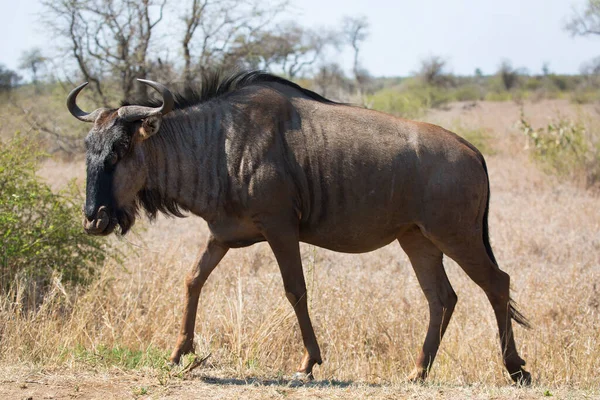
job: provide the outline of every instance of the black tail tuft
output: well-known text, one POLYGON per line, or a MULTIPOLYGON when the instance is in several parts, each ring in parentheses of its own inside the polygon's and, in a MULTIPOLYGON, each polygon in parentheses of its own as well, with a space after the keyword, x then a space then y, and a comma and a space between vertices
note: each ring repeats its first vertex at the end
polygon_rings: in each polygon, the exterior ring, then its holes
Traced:
POLYGON ((528 329, 532 328, 531 324, 527 318, 519 311, 517 310, 516 305, 516 304, 512 298, 509 301, 509 313, 511 318, 516 322, 522 326, 528 329))
MULTIPOLYGON (((484 159, 482 155, 481 159, 483 167, 485 172, 488 177, 488 192, 486 206, 484 211, 483 222, 483 239, 485 248, 488 255, 494 264, 498 265, 492 250, 489 237, 488 220, 489 205, 490 201, 490 196, 489 177, 486 164, 484 159)), ((531 328, 531 325, 527 318, 519 311, 517 310, 515 301, 511 299, 509 301, 509 313, 511 318, 516 322, 526 328, 531 328)))

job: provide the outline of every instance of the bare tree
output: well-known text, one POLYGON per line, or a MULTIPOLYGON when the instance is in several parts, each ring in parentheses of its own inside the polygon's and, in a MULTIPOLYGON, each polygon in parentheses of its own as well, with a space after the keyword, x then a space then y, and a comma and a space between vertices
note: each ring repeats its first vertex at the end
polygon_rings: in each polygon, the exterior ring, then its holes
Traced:
POLYGON ((338 47, 338 43, 335 32, 324 30, 324 29, 319 32, 315 30, 304 28, 294 23, 290 23, 282 28, 280 32, 280 37, 284 38, 289 44, 288 51, 281 55, 282 63, 281 67, 285 74, 290 78, 295 78, 300 72, 313 65, 319 60, 327 47, 332 46, 338 47))
POLYGON ((89 29, 82 15, 82 4, 77 0, 67 0, 53 1, 49 0, 41 2, 44 8, 42 15, 42 23, 47 26, 55 37, 62 38, 65 42, 59 44, 63 51, 64 58, 74 60, 84 79, 92 84, 93 93, 104 106, 109 105, 101 84, 102 65, 93 63, 86 51, 86 44, 89 40, 89 29))
MULTIPOLYGON (((337 47, 338 41, 335 33, 326 29, 316 30, 302 27, 292 21, 278 25, 275 29, 258 31, 250 36, 236 40, 227 57, 239 65, 249 68, 258 68, 270 70, 280 70, 283 74, 292 79, 305 72, 321 59, 327 47, 337 47)), ((234 64, 230 60, 229 64, 234 64)))
POLYGON ((313 69, 323 58, 329 48, 340 48, 340 36, 355 49, 354 76, 361 89, 368 74, 359 65, 359 49, 367 34, 368 23, 365 18, 346 18, 345 36, 325 29, 312 29, 290 22, 273 25, 273 18, 286 10, 289 0, 279 0, 269 3, 259 0, 188 0, 178 16, 182 22, 176 34, 181 34, 179 43, 183 58, 182 63, 169 61, 169 47, 158 52, 155 42, 157 25, 163 21, 166 0, 42 0, 44 8, 43 21, 60 40, 65 58, 73 61, 85 80, 90 82, 98 102, 108 105, 111 101, 106 85, 118 82, 122 98, 128 99, 135 95, 145 98, 146 86, 135 84, 135 78, 160 77, 166 81, 174 81, 180 72, 186 87, 209 69, 240 67, 267 69, 294 78, 313 69))
POLYGON ((39 48, 33 48, 33 49, 24 51, 20 57, 20 61, 19 68, 24 70, 28 70, 31 74, 33 83, 35 87, 36 93, 39 92, 39 85, 38 74, 44 66, 46 59, 39 48))
POLYGON ((587 75, 585 76, 594 75, 600 76, 600 57, 597 57, 583 64, 580 69, 582 75, 587 75))
MULTIPOLYGON (((148 51, 154 28, 162 19, 166 0, 92 0, 63 0, 57 1, 45 0, 41 3, 45 6, 44 21, 53 32, 65 40, 66 48, 74 59, 85 79, 93 83, 93 87, 104 103, 108 103, 100 81, 102 76, 109 72, 117 76, 123 98, 130 98, 133 91, 135 78, 145 78, 149 72, 148 51)), ((146 93, 145 85, 136 85, 137 95, 143 97, 146 93)))
POLYGON ((182 44, 184 60, 184 68, 183 75, 185 84, 187 88, 194 78, 192 70, 192 62, 190 46, 191 41, 197 29, 205 15, 204 12, 208 5, 209 0, 192 0, 191 6, 188 14, 184 15, 182 18, 185 24, 185 29, 182 44))
POLYGON ((550 63, 547 61, 546 60, 543 64, 541 69, 542 73, 543 76, 546 77, 552 74, 550 68, 550 63))
MULTIPOLYGON (((600 36, 600 0, 588 0, 583 10, 574 10, 573 14, 565 27, 573 36, 600 36)), ((597 86, 599 81, 600 73, 600 57, 597 57, 585 63, 581 67, 581 72, 586 78, 584 85, 590 85, 597 86)))
POLYGON ((184 23, 184 30, 181 42, 184 60, 184 66, 183 77, 186 84, 191 83, 198 74, 203 74, 206 70, 232 63, 232 59, 235 51, 239 51, 240 43, 249 42, 249 38, 254 36, 270 23, 273 17, 285 10, 288 1, 281 1, 265 5, 264 3, 257 0, 192 0, 185 14, 181 17, 184 23))
POLYGON ((453 79, 450 73, 447 72, 447 61, 438 56, 432 56, 421 60, 421 66, 418 75, 424 83, 433 86, 444 87, 452 84, 453 79))
POLYGON ((367 38, 369 33, 368 30, 369 26, 368 19, 364 16, 357 17, 344 17, 342 24, 342 31, 347 43, 354 49, 353 73, 357 82, 357 85, 360 95, 363 91, 365 82, 363 71, 359 64, 359 57, 360 47, 367 38))
POLYGON ((507 60, 503 60, 500 65, 497 74, 499 77, 504 89, 508 91, 514 88, 518 85, 520 76, 523 71, 518 69, 513 68, 512 64, 507 60))
POLYGON ((180 81, 180 69, 176 65, 177 59, 173 60, 169 60, 169 54, 167 53, 162 57, 158 57, 155 59, 149 59, 148 64, 152 79, 168 85, 169 84, 180 81))
POLYGON ((600 0, 588 0, 583 11, 578 10, 574 10, 573 15, 567 23, 565 27, 574 36, 600 35, 600 0))
POLYGON ((338 100, 347 100, 346 98, 349 93, 351 88, 354 85, 346 77, 343 70, 339 64, 335 63, 328 63, 330 64, 321 65, 313 78, 313 82, 318 93, 319 93, 325 97, 331 97, 338 100))

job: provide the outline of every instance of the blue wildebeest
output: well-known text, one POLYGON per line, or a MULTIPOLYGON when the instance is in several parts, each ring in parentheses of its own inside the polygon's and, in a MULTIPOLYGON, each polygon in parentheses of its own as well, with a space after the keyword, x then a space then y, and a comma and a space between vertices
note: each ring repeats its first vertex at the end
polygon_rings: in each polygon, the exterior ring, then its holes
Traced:
POLYGON ((176 97, 160 83, 140 80, 162 94, 162 100, 85 113, 75 103, 84 84, 71 91, 66 104, 75 118, 95 124, 86 139, 87 182, 84 227, 88 234, 108 235, 118 226, 124 235, 134 223, 140 208, 153 218, 158 211, 177 216, 186 210, 205 219, 211 232, 205 248, 186 279, 186 294, 181 331, 170 360, 178 363, 182 355, 193 351, 194 328, 200 291, 207 278, 228 250, 267 241, 275 256, 282 275, 285 293, 296 313, 306 350, 296 376, 311 379, 313 366, 322 362, 319 346, 309 316, 299 245, 299 241, 341 252, 358 253, 371 251, 397 240, 410 259, 429 305, 430 319, 426 337, 411 378, 417 380, 426 378, 457 301, 442 264, 443 253, 455 260, 485 292, 496 315, 504 364, 513 380, 527 384, 531 379, 516 348, 511 321, 528 324, 509 298, 509 276, 498 268, 488 237, 489 184, 485 161, 480 152, 464 139, 438 126, 398 118, 379 112, 332 102, 287 80, 261 72, 242 72, 223 78, 215 74, 205 79, 201 93, 176 97))

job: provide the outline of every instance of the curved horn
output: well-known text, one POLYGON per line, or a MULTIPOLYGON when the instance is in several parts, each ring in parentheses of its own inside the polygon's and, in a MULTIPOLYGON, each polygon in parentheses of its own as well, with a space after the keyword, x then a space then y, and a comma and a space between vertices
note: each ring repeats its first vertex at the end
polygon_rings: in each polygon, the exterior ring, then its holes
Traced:
POLYGON ((68 109, 73 116, 82 121, 87 122, 94 122, 103 108, 96 109, 96 110, 90 113, 87 113, 79 108, 76 103, 76 99, 79 93, 89 82, 85 82, 74 89, 68 95, 66 104, 68 109))
POLYGON ((159 114, 164 115, 173 110, 174 106, 174 98, 170 91, 163 85, 157 82, 143 79, 137 79, 138 81, 151 87, 160 93, 163 99, 163 102, 162 106, 157 108, 131 105, 133 106, 124 106, 118 109, 119 116, 130 122, 138 120, 159 114))

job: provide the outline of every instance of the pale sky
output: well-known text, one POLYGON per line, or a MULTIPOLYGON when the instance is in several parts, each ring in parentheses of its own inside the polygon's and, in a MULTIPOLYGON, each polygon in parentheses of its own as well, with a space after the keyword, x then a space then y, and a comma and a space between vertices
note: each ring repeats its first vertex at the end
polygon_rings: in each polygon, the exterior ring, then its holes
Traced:
MULTIPOLYGON (((417 69, 422 58, 435 55, 448 59, 449 70, 456 74, 472 74, 475 68, 480 68, 484 74, 493 74, 503 59, 509 59, 515 67, 525 67, 532 73, 539 73, 544 63, 548 62, 553 73, 577 74, 582 64, 600 55, 600 38, 571 37, 562 27, 574 7, 582 7, 586 0, 410 0, 293 0, 293 8, 284 19, 292 19, 305 26, 337 28, 344 15, 365 15, 370 23, 370 35, 361 50, 361 64, 376 76, 406 76, 417 69)), ((19 56, 25 50, 37 46, 49 55, 54 39, 48 36, 39 25, 37 15, 41 10, 38 0, 0 0, 0 63, 17 70, 19 56)), ((331 61, 337 61, 347 68, 351 66, 351 55, 348 51, 342 54, 331 54, 331 61)), ((172 4, 187 4, 182 1, 176 2, 172 0, 172 4)), ((178 42, 174 44, 175 49, 179 50, 178 42)))

